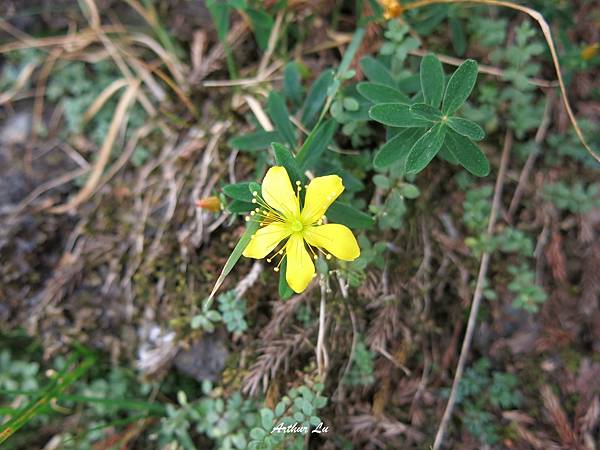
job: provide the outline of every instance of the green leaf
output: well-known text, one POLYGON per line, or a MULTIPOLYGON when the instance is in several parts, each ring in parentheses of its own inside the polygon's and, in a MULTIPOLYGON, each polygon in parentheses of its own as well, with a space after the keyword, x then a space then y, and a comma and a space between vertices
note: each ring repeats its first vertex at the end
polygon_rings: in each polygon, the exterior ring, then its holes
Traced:
POLYGON ((358 111, 359 107, 359 103, 358 102, 355 98, 351 97, 345 97, 342 102, 345 110, 353 112, 358 111))
POLYGON ((476 144, 475 144, 469 139, 451 130, 449 130, 447 134, 445 143, 446 147, 455 159, 469 172, 476 176, 483 177, 488 175, 490 171, 489 163, 486 157, 476 144))
POLYGON ((401 79, 397 82, 397 86, 402 92, 411 93, 416 93, 421 90, 419 74, 414 74, 408 76, 401 79))
POLYGON ((327 96, 327 92, 334 79, 334 71, 330 69, 323 71, 313 84, 310 89, 304 103, 301 119, 302 124, 307 128, 311 128, 315 123, 327 96))
POLYGON ((429 105, 425 103, 418 103, 410 106, 410 112, 414 115, 419 116, 419 117, 432 122, 437 122, 442 119, 442 115, 440 111, 436 108, 429 105))
POLYGON ((302 96, 302 87, 300 79, 300 72, 299 74, 297 63, 291 62, 285 65, 284 71, 284 75, 283 88, 285 96, 291 100, 295 106, 301 106, 302 96))
POLYGON ((453 16, 449 16, 449 23, 451 30, 451 39, 453 47, 457 56, 463 56, 466 50, 467 44, 466 35, 465 37, 464 27, 459 19, 453 16))
POLYGON ((396 83, 393 77, 389 71, 381 62, 370 56, 365 56, 360 61, 360 67, 367 78, 372 82, 385 85, 396 89, 396 83))
POLYGON ((371 216, 359 210, 348 204, 336 200, 329 208, 326 212, 327 218, 334 223, 339 223, 355 229, 368 229, 372 228, 375 222, 371 216))
POLYGON ((291 298, 294 292, 289 286, 286 279, 287 263, 287 259, 285 256, 280 266, 279 277, 279 282, 278 289, 280 298, 284 300, 291 298))
POLYGON ((260 410, 261 422, 262 427, 267 430, 271 429, 273 425, 274 415, 273 411, 271 409, 267 408, 261 408, 260 410))
POLYGON ((268 42, 273 24, 273 18, 263 11, 256 9, 247 8, 245 11, 250 19, 251 25, 257 42, 261 50, 266 50, 268 46, 268 42))
POLYGON ((302 411, 305 416, 311 416, 313 413, 314 409, 310 402, 306 400, 304 400, 302 406, 302 411))
POLYGON ((296 138, 294 128, 289 118, 290 114, 282 96, 275 91, 271 91, 268 97, 267 108, 269 115, 273 121, 276 129, 279 133, 290 146, 293 149, 296 145, 296 138))
POLYGON ((413 146, 410 151, 406 161, 406 173, 417 173, 424 169, 431 161, 439 151, 444 141, 446 127, 443 124, 439 123, 429 130, 418 139, 413 146))
POLYGON ((266 131, 261 130, 250 133, 234 137, 228 141, 228 145, 240 151, 251 151, 264 150, 268 148, 272 142, 275 142, 281 140, 279 133, 275 131, 266 131))
POLYGON ((261 192, 261 186, 259 183, 253 182, 249 182, 248 185, 248 189, 250 193, 257 192, 259 195, 261 192))
POLYGON ((226 276, 229 274, 236 264, 250 240, 252 235, 258 230, 260 223, 261 222, 252 220, 248 222, 246 230, 236 245, 226 262, 203 308, 208 308, 213 299, 215 294, 222 284, 226 276))
POLYGON ((390 183, 390 179, 386 176, 381 174, 378 174, 372 177, 372 179, 374 185, 380 188, 385 190, 389 189, 391 185, 390 183))
POLYGON ((315 262, 315 266, 316 272, 320 274, 327 275, 329 271, 329 268, 325 258, 321 256, 319 256, 315 262))
POLYGON ((226 38, 229 31, 229 19, 230 9, 229 5, 223 2, 216 0, 207 0, 206 5, 211 15, 213 21, 217 30, 217 34, 219 41, 223 42, 226 38))
POLYGON ((330 119, 320 124, 313 134, 307 138, 296 156, 296 160, 302 172, 313 167, 331 142, 339 124, 334 119, 330 119))
POLYGON ((265 430, 261 428, 253 428, 250 432, 250 437, 255 440, 262 440, 267 434, 265 430))
POLYGON ((445 84, 444 74, 442 66, 438 58, 434 54, 429 54, 422 58, 420 68, 420 77, 421 87, 424 95, 425 103, 435 108, 439 108, 443 96, 445 84))
POLYGON ((449 150, 448 147, 448 139, 445 139, 445 141, 442 147, 438 153, 438 156, 445 160, 446 161, 454 165, 459 165, 458 161, 449 150))
POLYGON ((274 152, 275 158, 277 165, 283 166, 286 170, 289 176, 293 185, 297 181, 304 182, 305 178, 297 162, 292 154, 289 149, 281 144, 273 142, 272 144, 272 148, 274 152))
POLYGON ((408 104, 398 103, 385 103, 374 105, 369 111, 369 115, 372 119, 385 125, 397 127, 427 127, 431 125, 430 122, 410 112, 410 107, 408 104))
POLYGON ((222 192, 229 197, 235 200, 250 202, 252 201, 252 194, 250 188, 249 189, 250 182, 239 182, 241 183, 231 184, 227 185, 222 188, 222 192))
POLYGON ((448 126, 458 133, 473 140, 477 141, 482 140, 485 136, 485 132, 481 126, 476 123, 466 119, 454 116, 448 118, 447 123, 448 126))
POLYGON ((254 203, 244 201, 236 200, 232 201, 227 207, 228 210, 232 213, 236 214, 241 213, 245 213, 251 211, 257 207, 253 204, 254 203))
POLYGON ((314 426, 318 426, 321 422, 320 418, 316 416, 311 416, 309 420, 309 423, 314 426))
POLYGON ((75 367, 72 366, 76 361, 79 356, 77 352, 67 360, 66 369, 60 372, 47 387, 38 391, 39 395, 33 398, 12 417, 0 425, 0 444, 6 440, 18 430, 24 426, 32 419, 40 414, 53 400, 60 397, 64 390, 70 386, 96 364, 96 358, 88 351, 83 348, 78 349, 88 355, 75 367))
POLYGON ((400 185, 399 191, 400 195, 409 199, 414 199, 420 196, 420 191, 417 186, 416 186, 412 184, 406 183, 401 186, 400 185))
POLYGON ((424 132, 424 129, 416 128, 406 128, 384 144, 375 155, 374 160, 374 166, 379 169, 382 169, 387 167, 399 160, 407 157, 410 150, 415 143, 424 132))
POLYGON ((286 409, 286 404, 282 401, 281 401, 276 405, 275 410, 275 415, 279 417, 283 415, 286 409))
POLYGON ((471 93, 475 84, 477 77, 477 64, 474 60, 468 59, 458 67, 451 77, 448 83, 443 101, 443 105, 442 112, 446 115, 451 115, 464 103, 471 93))
POLYGON ((363 39, 365 35, 365 27, 357 27, 354 32, 350 43, 347 47, 340 63, 337 71, 337 75, 340 76, 346 73, 349 69, 353 59, 360 47, 363 39))
POLYGON ((408 103, 409 100, 407 95, 398 90, 382 84, 370 82, 362 82, 357 85, 357 89, 360 94, 368 100, 374 103, 386 103, 393 102, 408 103))

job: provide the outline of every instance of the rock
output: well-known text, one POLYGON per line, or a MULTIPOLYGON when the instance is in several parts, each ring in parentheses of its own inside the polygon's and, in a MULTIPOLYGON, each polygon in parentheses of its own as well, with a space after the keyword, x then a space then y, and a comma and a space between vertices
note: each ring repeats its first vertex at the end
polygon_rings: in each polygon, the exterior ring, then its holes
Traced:
POLYGON ((174 362, 176 368, 181 372, 196 379, 197 381, 201 382, 205 380, 214 381, 218 380, 219 376, 225 365, 228 354, 224 333, 216 332, 208 334, 204 334, 200 340, 196 342, 187 350, 181 350, 176 356, 174 362))

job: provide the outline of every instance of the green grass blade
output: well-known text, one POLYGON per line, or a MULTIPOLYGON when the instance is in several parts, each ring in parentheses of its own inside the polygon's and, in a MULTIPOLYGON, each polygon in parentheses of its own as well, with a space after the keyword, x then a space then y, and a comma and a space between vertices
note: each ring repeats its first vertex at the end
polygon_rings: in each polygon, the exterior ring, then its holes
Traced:
POLYGON ((224 280, 234 267, 242 255, 245 248, 248 244, 253 234, 258 230, 260 223, 257 221, 249 221, 246 230, 236 245, 225 264, 209 296, 204 305, 205 310, 209 307, 213 300, 216 293, 222 284, 224 280))
POLYGON ((84 374, 91 367, 95 364, 96 360, 94 356, 88 356, 73 370, 66 369, 57 376, 56 381, 47 388, 44 393, 24 407, 20 412, 0 427, 0 445, 11 436, 30 421, 41 409, 46 407, 52 399, 57 397, 69 386, 84 374))

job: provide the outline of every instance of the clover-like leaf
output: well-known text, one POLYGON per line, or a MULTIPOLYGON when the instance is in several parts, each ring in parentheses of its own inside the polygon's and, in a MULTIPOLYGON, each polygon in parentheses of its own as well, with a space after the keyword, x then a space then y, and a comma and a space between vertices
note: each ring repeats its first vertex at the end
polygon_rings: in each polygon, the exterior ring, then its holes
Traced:
POLYGON ((459 134, 452 130, 448 130, 445 141, 446 147, 456 160, 468 171, 474 175, 481 177, 487 176, 490 171, 489 163, 486 157, 476 144, 466 137, 459 134))
POLYGON ((410 150, 415 143, 424 132, 424 128, 407 128, 402 130, 395 136, 388 141, 379 149, 374 158, 374 163, 375 167, 380 169, 385 168, 397 161, 407 157, 410 150))
POLYGON ((471 93, 475 84, 477 76, 477 63, 473 60, 469 59, 462 63, 452 75, 448 83, 444 97, 442 111, 446 116, 452 114, 464 103, 471 93))
POLYGON ((443 143, 446 132, 446 128, 442 123, 438 123, 430 129, 417 140, 410 151, 406 161, 406 173, 417 173, 424 169, 431 161, 439 151, 443 143))
POLYGON ((473 140, 477 141, 482 140, 485 136, 485 132, 481 126, 474 122, 460 117, 453 116, 453 117, 448 118, 447 123, 448 126, 458 133, 473 140))
POLYGON ((369 115, 372 119, 385 125, 397 127, 427 127, 431 125, 430 121, 428 121, 412 113, 408 104, 400 103, 384 103, 375 105, 369 110, 369 115))
POLYGON ((368 100, 374 103, 385 103, 394 102, 407 103, 409 100, 407 95, 398 90, 383 84, 368 82, 362 82, 357 85, 357 89, 360 94, 368 100))
POLYGON ((435 108, 439 108, 444 92, 445 82, 443 68, 438 58, 434 54, 429 54, 422 58, 420 68, 420 80, 425 102, 429 105, 435 108))
POLYGON ((442 113, 436 108, 429 105, 425 103, 418 103, 410 106, 410 112, 414 115, 419 116, 419 117, 432 122, 439 122, 442 118, 442 113))

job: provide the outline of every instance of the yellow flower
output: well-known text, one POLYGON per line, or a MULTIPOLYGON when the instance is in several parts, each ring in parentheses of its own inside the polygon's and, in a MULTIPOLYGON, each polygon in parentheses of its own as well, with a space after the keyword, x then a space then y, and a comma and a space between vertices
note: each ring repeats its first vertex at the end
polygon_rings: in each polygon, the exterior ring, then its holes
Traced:
POLYGON ((292 186, 287 172, 284 167, 276 166, 269 169, 262 182, 262 197, 253 191, 253 202, 259 206, 250 215, 261 217, 261 227, 252 237, 242 255, 251 258, 262 259, 275 250, 282 241, 287 240, 273 255, 281 254, 281 259, 274 271, 278 271, 283 257, 287 256, 286 282, 297 293, 302 292, 309 284, 315 273, 313 259, 317 259, 317 251, 322 251, 329 260, 332 255, 342 260, 351 261, 360 256, 360 250, 354 235, 346 226, 338 224, 323 224, 324 215, 326 211, 344 189, 341 178, 336 175, 318 177, 312 180, 306 188, 304 207, 300 208, 299 194, 302 188, 296 180, 296 191, 292 186))
POLYGON ((403 13, 404 9, 402 5, 396 0, 379 0, 380 5, 384 8, 384 19, 391 19, 399 17, 403 13))
POLYGON ((593 58, 599 53, 600 49, 600 43, 596 43, 587 46, 581 51, 580 55, 583 60, 589 60, 593 58))

